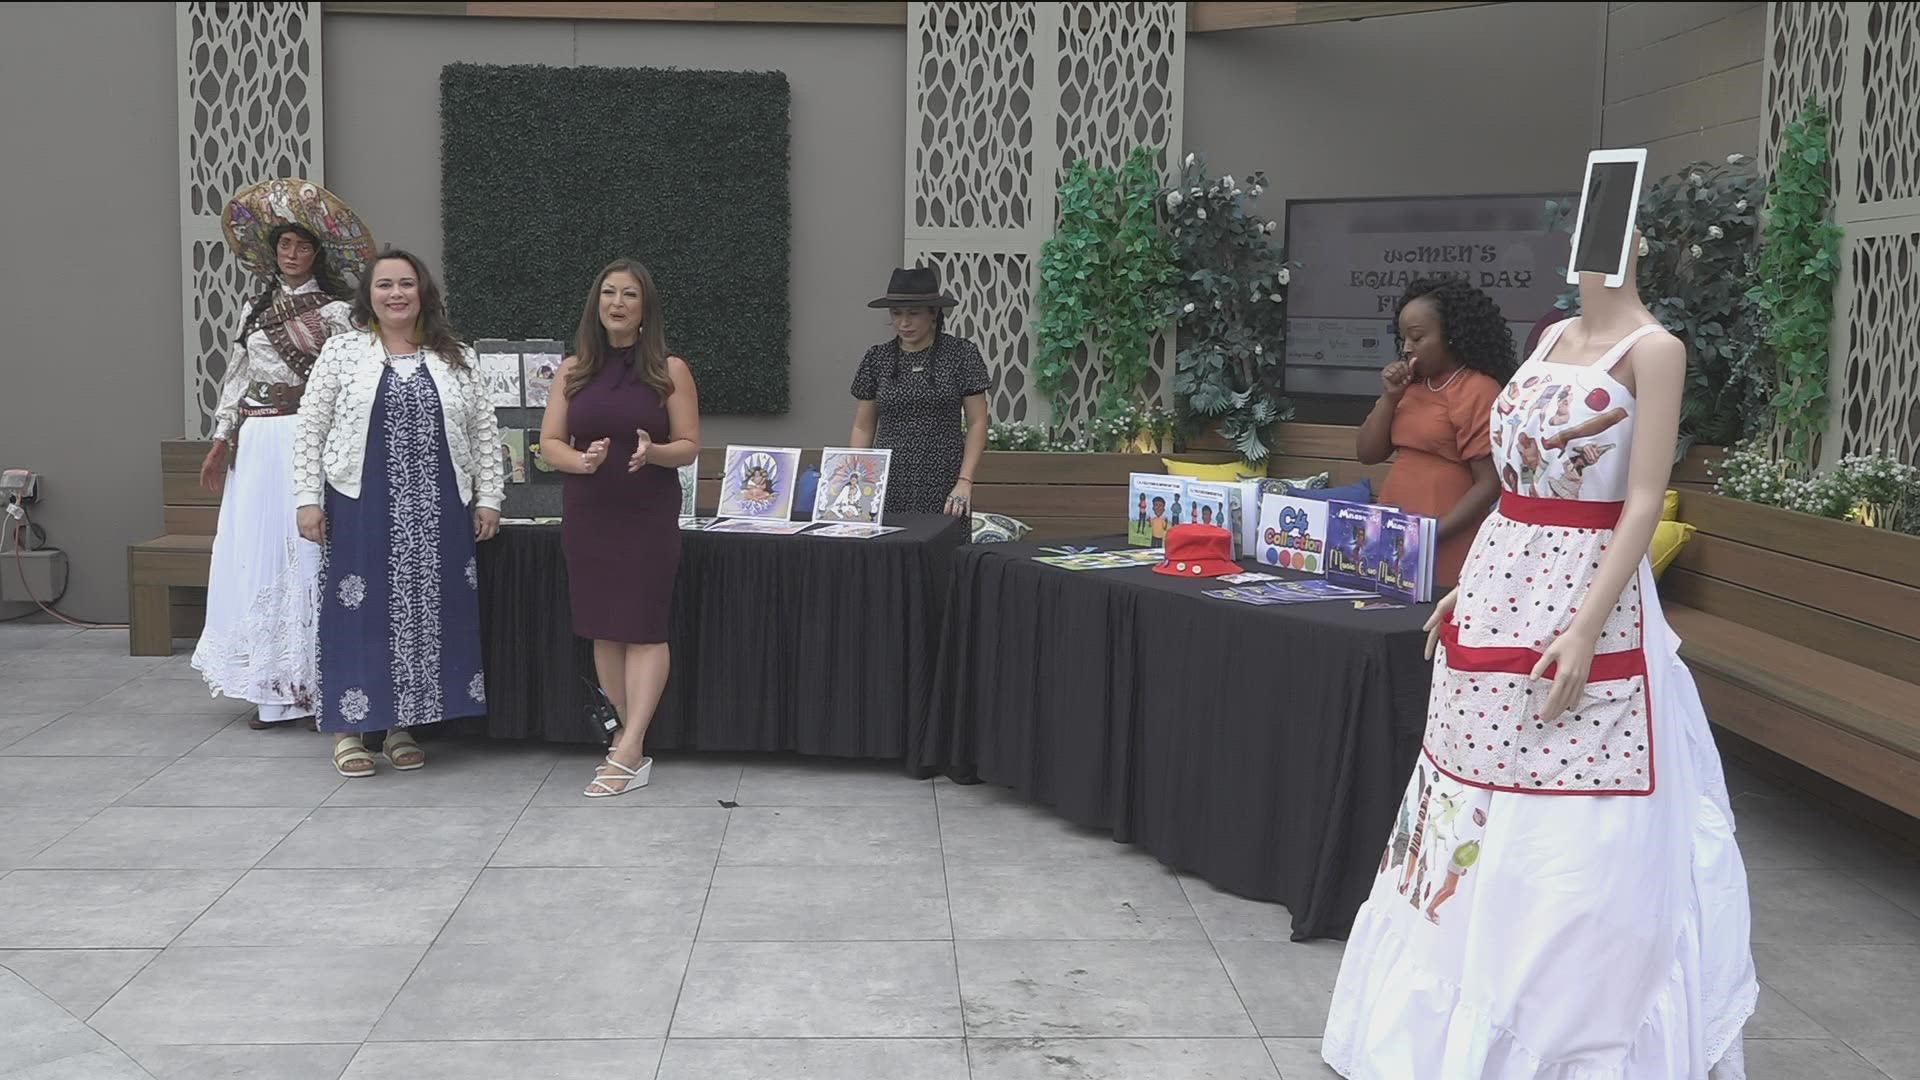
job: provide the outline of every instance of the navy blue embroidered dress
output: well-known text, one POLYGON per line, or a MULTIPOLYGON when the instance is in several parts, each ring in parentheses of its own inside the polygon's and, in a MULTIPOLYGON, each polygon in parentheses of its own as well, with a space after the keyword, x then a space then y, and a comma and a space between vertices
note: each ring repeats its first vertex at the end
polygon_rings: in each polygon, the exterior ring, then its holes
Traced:
POLYGON ((473 515, 460 499, 444 431, 440 398, 430 372, 417 356, 390 357, 377 394, 369 431, 360 498, 350 498, 329 487, 325 496, 328 534, 322 580, 318 667, 322 683, 317 725, 326 732, 375 732, 485 714, 485 689, 481 660, 473 515))

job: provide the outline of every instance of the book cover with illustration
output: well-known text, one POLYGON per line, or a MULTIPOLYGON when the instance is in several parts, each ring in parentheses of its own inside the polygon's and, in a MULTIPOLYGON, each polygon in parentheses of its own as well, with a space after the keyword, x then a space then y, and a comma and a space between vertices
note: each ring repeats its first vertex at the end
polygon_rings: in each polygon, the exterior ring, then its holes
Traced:
POLYGON ((679 516, 684 519, 694 517, 696 512, 697 478, 697 462, 678 467, 677 472, 681 498, 679 516))
POLYGON ((829 447, 823 449, 818 482, 815 491, 812 519, 816 521, 854 523, 876 525, 882 523, 891 451, 886 449, 861 449, 829 447))
POLYGON ((728 518, 785 521, 790 518, 799 474, 800 448, 793 448, 728 445, 726 452, 717 516, 728 518))
MULTIPOLYGON (((528 431, 520 428, 502 428, 499 433, 501 442, 500 449, 503 470, 507 483, 520 484, 528 482, 528 431)), ((532 433, 537 445, 538 431, 532 433)))
MULTIPOLYGON (((549 401, 552 385, 563 357, 556 347, 552 352, 533 351, 525 352, 521 357, 524 380, 524 406, 531 408, 544 408, 549 401)), ((540 343, 528 343, 536 347, 540 343)))
POLYGON ((1429 602, 1432 598, 1435 520, 1427 517, 1390 510, 1383 513, 1383 544, 1378 563, 1378 593, 1409 604, 1429 602))
POLYGON ((494 408, 517 408, 523 405, 522 379, 523 375, 521 354, 506 341, 482 341, 476 343, 476 371, 494 408))
POLYGON ((1329 504, 1323 501, 1279 494, 1267 494, 1261 499, 1256 557, 1263 564, 1319 575, 1326 574, 1329 516, 1329 504))
POLYGON ((1233 557, 1237 559, 1243 556, 1240 530, 1236 527, 1240 497, 1239 486, 1234 483, 1188 480, 1187 485, 1185 510, 1188 523, 1222 528, 1230 533, 1233 557))
POLYGON ((1377 505, 1335 501, 1327 504, 1328 528, 1325 575, 1330 582, 1375 591, 1382 578, 1380 564, 1386 554, 1385 516, 1389 511, 1377 505))
POLYGON ((537 480, 558 481, 562 474, 547 460, 540 443, 537 430, 530 430, 531 437, 527 443, 527 458, 529 465, 529 480, 537 480))
POLYGON ((1186 481, 1182 478, 1150 473, 1131 473, 1128 500, 1127 536, 1130 546, 1164 546, 1167 531, 1184 515, 1186 481))

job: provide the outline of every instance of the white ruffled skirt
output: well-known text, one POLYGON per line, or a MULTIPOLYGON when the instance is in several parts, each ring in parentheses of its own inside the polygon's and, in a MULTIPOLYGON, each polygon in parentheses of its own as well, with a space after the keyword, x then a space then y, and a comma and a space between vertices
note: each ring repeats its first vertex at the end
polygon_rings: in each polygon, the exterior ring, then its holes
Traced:
POLYGON ((1323 1059, 1348 1080, 1745 1080, 1740 1031, 1755 1007, 1758 986, 1750 954, 1748 893, 1721 765, 1695 686, 1660 609, 1651 572, 1642 564, 1649 694, 1654 702, 1657 785, 1649 796, 1562 796, 1497 793, 1452 781, 1422 758, 1408 789, 1376 883, 1349 940, 1323 1041, 1323 1059))
POLYGON ((270 722, 313 715, 312 695, 317 684, 317 623, 321 547, 298 536, 293 498, 293 458, 298 416, 252 418, 243 423, 234 471, 228 476, 212 552, 205 625, 191 662, 214 694, 249 701, 261 707, 261 718, 270 722))

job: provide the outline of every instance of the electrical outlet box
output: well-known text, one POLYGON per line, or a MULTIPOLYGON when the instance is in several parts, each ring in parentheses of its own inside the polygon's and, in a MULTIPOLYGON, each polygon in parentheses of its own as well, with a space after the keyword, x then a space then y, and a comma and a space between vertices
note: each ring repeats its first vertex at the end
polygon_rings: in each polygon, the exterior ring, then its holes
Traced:
POLYGON ((16 553, 9 551, 0 554, 0 602, 32 603, 34 599, 50 603, 60 596, 66 585, 68 574, 67 556, 61 549, 43 549, 16 553))

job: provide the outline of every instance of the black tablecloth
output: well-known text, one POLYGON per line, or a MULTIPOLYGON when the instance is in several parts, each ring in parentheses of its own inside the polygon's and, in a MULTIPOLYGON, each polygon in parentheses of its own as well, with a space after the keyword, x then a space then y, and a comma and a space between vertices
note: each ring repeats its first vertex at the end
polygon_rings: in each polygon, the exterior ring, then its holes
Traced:
MULTIPOLYGON (((899 759, 906 753, 906 724, 922 712, 931 676, 951 553, 968 539, 965 519, 900 514, 887 522, 904 530, 871 540, 686 532, 673 603, 671 676, 648 737, 648 749, 798 752, 817 755, 899 759)), ((457 732, 564 742, 595 742, 601 737, 587 719, 593 673, 590 643, 573 636, 559 525, 503 526, 497 539, 479 546, 480 595, 489 706, 485 721, 447 724, 457 732)))
MULTIPOLYGON (((933 697, 911 734, 909 764, 917 773, 1002 784, 1082 825, 1112 829, 1115 839, 1138 844, 1168 864, 1232 892, 1289 906, 1296 937, 1344 936, 1366 895, 1419 747, 1431 671, 1422 654, 1427 606, 1362 612, 1345 600, 1260 608, 1200 595, 1221 583, 1168 577, 1145 568, 1072 572, 1034 562, 1037 546, 1008 544, 967 548, 956 555, 933 697)), ((1119 548, 1118 539, 1087 542, 1119 548)))

